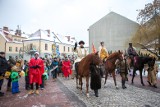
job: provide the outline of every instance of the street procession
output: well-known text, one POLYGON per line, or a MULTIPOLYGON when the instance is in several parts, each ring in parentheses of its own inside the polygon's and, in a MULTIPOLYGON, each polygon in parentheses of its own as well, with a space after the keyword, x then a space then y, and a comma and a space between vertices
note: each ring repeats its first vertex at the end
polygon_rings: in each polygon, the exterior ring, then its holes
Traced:
POLYGON ((58 0, 60 1, 52 0, 16 0, 12 1, 6 0, 1 0, 0 3, 1 16, 0 31, 0 107, 160 107, 160 29, 160 0, 128 1, 123 0, 119 1, 111 0, 81 0, 70 1, 58 0))

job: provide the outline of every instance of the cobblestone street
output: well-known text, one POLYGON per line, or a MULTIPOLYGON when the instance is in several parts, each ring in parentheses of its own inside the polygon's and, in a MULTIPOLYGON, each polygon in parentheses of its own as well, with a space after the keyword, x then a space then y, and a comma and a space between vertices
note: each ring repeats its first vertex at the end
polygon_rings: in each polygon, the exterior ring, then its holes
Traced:
MULTIPOLYGON (((118 82, 119 89, 116 89, 113 82, 112 78, 109 78, 109 80, 107 80, 107 82, 105 86, 103 84, 101 90, 99 90, 99 96, 97 99, 94 95, 93 91, 91 89, 90 92, 90 98, 87 98, 85 94, 85 83, 83 86, 83 92, 81 95, 80 91, 75 88, 75 80, 65 80, 61 78, 60 77, 60 81, 64 81, 62 83, 77 96, 80 100, 84 101, 84 102, 87 106, 88 107, 159 107, 160 105, 159 100, 160 102, 160 93, 158 93, 148 90, 140 88, 138 88, 132 85, 126 85, 127 87, 128 88, 124 90, 121 88, 121 84, 122 83, 118 82)), ((86 80, 82 81, 85 82, 85 81, 86 80)), ((151 88, 153 88, 152 86, 151 88)))
MULTIPOLYGON (((6 89, 6 79, 3 86, 3 90, 5 93, 5 97, 0 97, 0 107, 159 107, 160 105, 159 100, 160 102, 159 83, 157 89, 150 87, 146 84, 146 86, 142 87, 139 83, 139 76, 135 76, 135 84, 133 85, 130 84, 130 81, 127 84, 127 89, 123 90, 121 87, 120 78, 118 74, 117 79, 119 89, 116 89, 114 85, 112 77, 109 77, 105 86, 103 85, 104 81, 102 81, 102 87, 99 91, 99 96, 98 98, 94 96, 94 92, 91 90, 89 90, 90 94, 90 98, 87 98, 85 94, 85 84, 83 85, 83 92, 81 95, 80 90, 76 89, 76 84, 75 79, 65 79, 62 77, 58 77, 58 80, 54 83, 51 79, 47 81, 47 84, 44 90, 40 90, 40 95, 27 95, 28 90, 27 92, 24 88, 24 80, 22 77, 20 80, 20 89, 21 93, 13 95, 9 92, 5 92, 6 89)), ((146 83, 146 79, 144 76, 144 80, 146 83)), ((131 78, 129 75, 129 81, 131 78)), ((83 82, 85 83, 85 79, 83 82)))

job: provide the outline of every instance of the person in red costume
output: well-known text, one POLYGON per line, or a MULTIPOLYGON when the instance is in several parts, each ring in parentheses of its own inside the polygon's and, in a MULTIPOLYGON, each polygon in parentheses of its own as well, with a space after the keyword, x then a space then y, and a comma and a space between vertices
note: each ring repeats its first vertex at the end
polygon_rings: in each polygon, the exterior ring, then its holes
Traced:
POLYGON ((62 70, 65 78, 69 77, 68 78, 70 77, 68 76, 72 74, 71 66, 71 63, 66 56, 65 59, 62 63, 62 70))
POLYGON ((42 78, 41 77, 44 72, 44 64, 43 60, 39 58, 39 53, 37 52, 35 52, 35 57, 30 60, 29 65, 29 80, 31 87, 31 89, 28 94, 33 94, 35 92, 37 94, 39 94, 38 88, 39 90, 39 85, 42 84, 42 78), (34 91, 33 84, 34 82, 36 85, 36 91, 34 91))

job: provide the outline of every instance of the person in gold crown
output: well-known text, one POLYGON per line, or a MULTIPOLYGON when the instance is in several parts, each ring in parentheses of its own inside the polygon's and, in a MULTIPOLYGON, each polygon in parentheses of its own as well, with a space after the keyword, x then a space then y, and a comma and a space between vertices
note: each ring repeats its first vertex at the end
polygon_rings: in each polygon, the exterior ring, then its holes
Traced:
POLYGON ((102 61, 109 56, 108 52, 105 46, 104 47, 104 42, 102 42, 104 41, 100 42, 99 53, 99 57, 100 57, 102 61))

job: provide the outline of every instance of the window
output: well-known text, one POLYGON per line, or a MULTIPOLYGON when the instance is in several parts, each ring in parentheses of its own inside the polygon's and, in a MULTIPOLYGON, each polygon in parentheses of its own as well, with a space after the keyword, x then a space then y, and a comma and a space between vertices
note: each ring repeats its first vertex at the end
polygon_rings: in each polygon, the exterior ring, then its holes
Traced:
POLYGON ((68 47, 68 53, 70 51, 70 47, 68 47))
POLYGON ((20 51, 24 50, 22 49, 24 48, 20 47, 20 51))
POLYGON ((34 49, 33 48, 33 44, 30 44, 30 50, 34 49))
POLYGON ((64 47, 64 53, 65 51, 65 45, 64 47))
POLYGON ((48 50, 48 44, 45 44, 45 50, 48 50))
POLYGON ((18 52, 18 47, 17 48, 16 46, 15 51, 18 52))
POLYGON ((9 52, 11 52, 12 51, 12 47, 9 47, 9 52))

